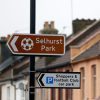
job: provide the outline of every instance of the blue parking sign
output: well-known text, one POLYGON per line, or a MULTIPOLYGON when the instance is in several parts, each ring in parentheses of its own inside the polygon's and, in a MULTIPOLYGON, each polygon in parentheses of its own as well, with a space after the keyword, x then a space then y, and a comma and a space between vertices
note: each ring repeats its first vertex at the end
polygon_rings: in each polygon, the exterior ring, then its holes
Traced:
POLYGON ((53 77, 46 77, 46 83, 49 84, 53 84, 53 77))

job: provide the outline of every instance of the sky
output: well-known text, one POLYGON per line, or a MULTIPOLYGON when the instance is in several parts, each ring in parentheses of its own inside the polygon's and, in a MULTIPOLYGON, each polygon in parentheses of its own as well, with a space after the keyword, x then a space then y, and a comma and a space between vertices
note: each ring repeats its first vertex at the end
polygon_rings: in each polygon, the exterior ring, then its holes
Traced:
MULTIPOLYGON (((72 33, 72 20, 77 18, 81 19, 82 18, 89 19, 87 18, 94 19, 100 19, 100 0, 36 0, 36 33, 39 33, 39 30, 43 28, 43 25, 45 21, 55 21, 55 26, 59 31, 60 35, 61 33, 69 35, 72 33)), ((0 0, 0 36, 7 36, 8 34, 19 33, 30 33, 30 0, 0 0)))

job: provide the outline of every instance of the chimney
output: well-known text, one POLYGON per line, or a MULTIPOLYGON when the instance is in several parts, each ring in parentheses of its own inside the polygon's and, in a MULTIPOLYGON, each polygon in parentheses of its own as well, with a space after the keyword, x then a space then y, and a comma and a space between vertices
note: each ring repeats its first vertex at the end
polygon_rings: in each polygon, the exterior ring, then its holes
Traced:
POLYGON ((56 28, 54 26, 54 21, 51 21, 50 24, 50 28, 52 29, 56 28))
POLYGON ((47 21, 44 23, 44 29, 49 29, 49 25, 47 21))
POLYGON ((9 34, 7 37, 7 40, 9 40, 10 36, 9 34))
POLYGON ((6 41, 8 39, 6 37, 2 37, 0 38, 2 41, 6 41))

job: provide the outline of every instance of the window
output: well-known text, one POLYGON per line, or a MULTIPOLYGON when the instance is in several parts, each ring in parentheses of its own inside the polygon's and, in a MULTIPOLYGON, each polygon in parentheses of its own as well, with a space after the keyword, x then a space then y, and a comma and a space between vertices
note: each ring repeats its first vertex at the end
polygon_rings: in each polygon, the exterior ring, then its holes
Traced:
POLYGON ((95 99, 96 95, 96 65, 92 65, 92 98, 95 99))
POLYGON ((26 87, 25 90, 25 100, 29 100, 29 89, 28 84, 24 86, 26 87))
POLYGON ((84 100, 85 98, 85 72, 84 68, 82 68, 80 69, 81 75, 81 100, 84 100))
POLYGON ((19 88, 21 92, 21 100, 25 100, 25 96, 24 85, 25 84, 21 83, 19 84, 19 88))
POLYGON ((10 87, 7 87, 7 100, 10 100, 10 87))

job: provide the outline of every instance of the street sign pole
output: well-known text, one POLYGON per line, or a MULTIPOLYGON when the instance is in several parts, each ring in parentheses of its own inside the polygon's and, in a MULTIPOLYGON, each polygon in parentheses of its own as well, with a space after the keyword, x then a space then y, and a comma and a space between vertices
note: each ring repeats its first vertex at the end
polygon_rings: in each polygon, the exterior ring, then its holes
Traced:
MULTIPOLYGON (((29 100, 35 100, 35 87, 34 89, 35 85, 35 56, 33 55, 31 56, 30 57, 30 83, 29 96, 29 100)), ((34 0, 30 0, 30 34, 35 34, 35 9, 36 7, 35 8, 36 4, 35 5, 36 1, 34 0)))

